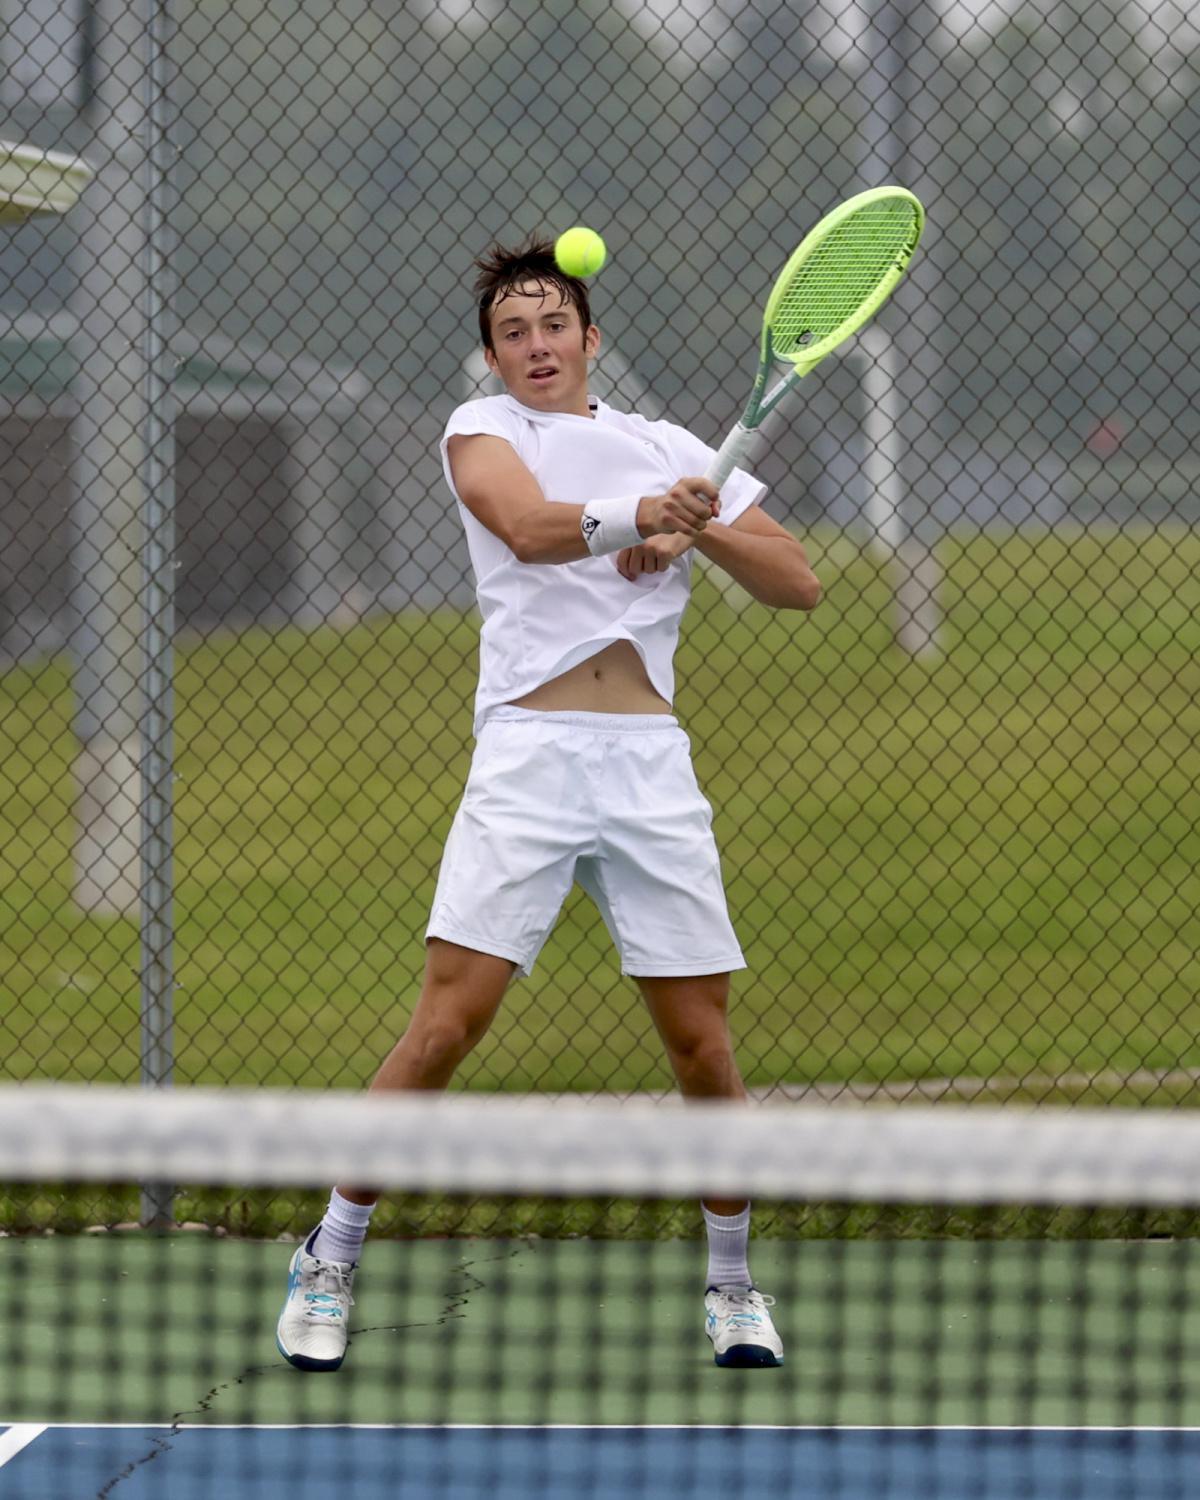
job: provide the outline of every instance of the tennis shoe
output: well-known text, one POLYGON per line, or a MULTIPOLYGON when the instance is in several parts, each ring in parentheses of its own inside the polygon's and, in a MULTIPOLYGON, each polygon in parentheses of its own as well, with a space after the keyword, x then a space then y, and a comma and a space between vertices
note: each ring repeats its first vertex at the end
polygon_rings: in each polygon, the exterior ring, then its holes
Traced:
POLYGON ((783 1364, 783 1346, 768 1309, 775 1304, 775 1299, 747 1286, 721 1286, 708 1289, 705 1297, 706 1331, 713 1344, 715 1364, 725 1368, 777 1367, 783 1364))
POLYGON ((310 1371, 334 1371, 342 1365, 348 1341, 349 1310, 353 1303, 352 1288, 356 1265, 318 1259, 309 1252, 317 1233, 315 1229, 305 1244, 297 1248, 290 1265, 286 1300, 277 1324, 277 1346, 285 1358, 297 1368, 310 1371))

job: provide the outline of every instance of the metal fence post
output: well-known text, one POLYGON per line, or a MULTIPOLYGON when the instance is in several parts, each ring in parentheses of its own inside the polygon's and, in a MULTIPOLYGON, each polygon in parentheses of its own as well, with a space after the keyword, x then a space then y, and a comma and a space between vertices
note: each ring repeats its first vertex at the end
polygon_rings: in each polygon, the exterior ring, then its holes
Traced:
MULTIPOLYGON (((175 610, 174 408, 167 324, 170 304, 169 187, 171 176, 167 78, 168 0, 146 0, 145 149, 145 335, 143 477, 143 645, 140 928, 141 934, 141 1082, 148 1087, 167 1087, 173 1080, 174 953, 173 892, 173 646, 175 610)), ((173 1186, 149 1182, 142 1187, 142 1221, 160 1226, 173 1221, 173 1186)))

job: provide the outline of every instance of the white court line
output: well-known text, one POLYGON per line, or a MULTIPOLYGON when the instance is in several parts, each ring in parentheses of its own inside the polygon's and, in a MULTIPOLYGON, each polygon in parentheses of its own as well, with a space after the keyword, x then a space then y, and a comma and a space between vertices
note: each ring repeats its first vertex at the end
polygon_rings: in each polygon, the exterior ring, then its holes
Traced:
POLYGON ((23 1424, 12 1426, 0 1434, 0 1469, 44 1432, 47 1424, 23 1424))

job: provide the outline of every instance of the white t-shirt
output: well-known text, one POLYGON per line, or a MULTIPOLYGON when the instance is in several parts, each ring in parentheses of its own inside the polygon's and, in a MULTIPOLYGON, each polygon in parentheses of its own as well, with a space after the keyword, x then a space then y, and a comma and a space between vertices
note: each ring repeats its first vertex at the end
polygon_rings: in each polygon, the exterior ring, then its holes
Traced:
MULTIPOLYGON (((691 549, 662 573, 637 585, 623 578, 616 569, 616 554, 585 558, 565 564, 522 564, 508 546, 473 516, 455 490, 448 458, 448 439, 458 435, 491 435, 507 440, 538 481, 548 501, 578 504, 605 497, 662 493, 681 477, 706 473, 716 452, 680 426, 616 411, 594 397, 588 398, 594 417, 535 411, 506 394, 469 401, 452 412, 441 443, 443 466, 465 527, 482 620, 479 679, 474 726, 477 734, 493 708, 523 696, 618 640, 629 640, 641 656, 652 686, 670 704, 674 689, 673 659, 682 615, 690 596, 691 549)), ((730 524, 765 495, 765 485, 736 469, 721 491, 721 523, 730 524)))

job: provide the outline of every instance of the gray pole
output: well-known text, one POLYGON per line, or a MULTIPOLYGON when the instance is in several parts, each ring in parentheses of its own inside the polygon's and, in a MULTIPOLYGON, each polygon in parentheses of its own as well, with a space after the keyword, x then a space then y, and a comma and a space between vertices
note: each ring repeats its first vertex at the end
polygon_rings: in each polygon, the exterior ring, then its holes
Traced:
MULTIPOLYGON (((141 1082, 150 1087, 166 1087, 172 1078, 171 762, 173 595, 172 413, 165 333, 167 271, 166 198, 169 164, 166 124, 165 0, 92 0, 89 72, 95 83, 87 116, 97 170, 80 244, 73 534, 74 671, 79 789, 75 893, 81 906, 94 914, 141 918, 141 1082)), ((171 1189, 154 1183, 143 1188, 142 1217, 147 1224, 167 1223, 171 1215, 171 1189)))
MULTIPOLYGON (((141 849, 141 1081, 147 1087, 167 1087, 173 1076, 174 927, 173 922, 173 656, 175 584, 174 403, 166 322, 170 305, 169 188, 172 164, 169 134, 168 81, 169 0, 146 0, 145 200, 143 522, 142 528, 144 604, 141 849)), ((142 1222, 163 1225, 173 1222, 173 1190, 169 1184, 145 1184, 142 1195, 142 1222)))
MULTIPOLYGON (((870 366, 863 385, 864 399, 873 404, 864 424, 869 514, 875 519, 875 541, 889 556, 894 575, 895 639, 913 657, 936 655, 940 648, 940 567, 932 546, 933 521, 916 514, 914 496, 933 492, 920 475, 923 428, 927 427, 928 379, 924 332, 932 320, 920 315, 932 285, 923 268, 928 256, 928 245, 915 256, 912 268, 861 347, 870 366)), ((922 0, 879 0, 872 6, 867 68, 862 77, 868 107, 864 127, 866 142, 861 168, 863 188, 895 182, 921 193, 907 127, 912 79, 912 54, 918 40, 911 19, 922 0)))
POLYGON ((74 895, 82 909, 97 916, 132 917, 138 909, 138 827, 140 800, 139 679, 142 667, 139 634, 139 587, 145 340, 143 300, 145 133, 143 90, 144 27, 130 0, 93 0, 89 74, 95 82, 86 115, 96 174, 81 220, 76 356, 78 412, 73 431, 75 453, 72 528, 75 726, 80 746, 75 769, 78 789, 74 895))

